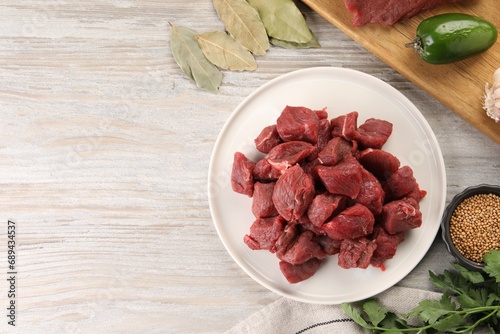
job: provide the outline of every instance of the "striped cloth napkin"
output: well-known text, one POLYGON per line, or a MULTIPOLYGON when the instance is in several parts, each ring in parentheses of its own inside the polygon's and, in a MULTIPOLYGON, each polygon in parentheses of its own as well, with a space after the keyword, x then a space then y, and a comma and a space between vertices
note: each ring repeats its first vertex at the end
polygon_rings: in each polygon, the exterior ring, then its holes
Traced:
MULTIPOLYGON (((354 323, 343 311, 339 305, 321 305, 304 303, 285 298, 281 298, 252 315, 229 330, 225 334, 313 334, 334 333, 349 334, 370 333, 354 323)), ((403 287, 395 286, 375 297, 382 305, 391 311, 399 314, 408 313, 423 299, 441 299, 442 293, 403 287)))

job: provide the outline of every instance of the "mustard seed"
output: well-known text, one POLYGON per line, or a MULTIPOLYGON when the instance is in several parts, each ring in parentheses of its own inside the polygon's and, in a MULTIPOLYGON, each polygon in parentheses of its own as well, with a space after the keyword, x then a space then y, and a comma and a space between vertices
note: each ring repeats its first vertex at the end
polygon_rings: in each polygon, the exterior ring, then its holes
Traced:
POLYGON ((481 263, 485 254, 494 249, 500 250, 500 220, 500 196, 493 194, 477 194, 465 199, 457 206, 452 214, 450 221, 450 236, 453 243, 459 252, 465 257, 477 263, 481 263))

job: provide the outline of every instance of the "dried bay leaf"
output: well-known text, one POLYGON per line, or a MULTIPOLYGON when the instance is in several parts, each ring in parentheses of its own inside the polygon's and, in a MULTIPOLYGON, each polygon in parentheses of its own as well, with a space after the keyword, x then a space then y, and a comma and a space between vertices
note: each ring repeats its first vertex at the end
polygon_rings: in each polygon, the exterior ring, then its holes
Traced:
POLYGON ((252 54, 232 37, 223 31, 204 32, 196 37, 201 48, 206 58, 214 64, 221 68, 236 71, 252 71, 256 69, 257 65, 255 59, 252 54))
POLYGON ((293 0, 248 0, 248 3, 257 10, 269 36, 279 40, 302 44, 310 41, 313 37, 304 17, 296 5, 293 0))
POLYGON ((243 46, 256 55, 264 55, 269 47, 269 37, 257 11, 244 0, 213 0, 213 4, 227 31, 243 46))
POLYGON ((169 22, 171 29, 171 35, 170 42, 173 55, 177 63, 187 77, 195 81, 198 86, 210 92, 217 93, 222 81, 222 74, 220 70, 206 58, 196 39, 197 33, 189 29, 182 27, 178 27, 169 22))
POLYGON ((271 44, 280 47, 290 49, 302 49, 313 48, 317 48, 321 47, 321 46, 318 40, 314 34, 313 33, 313 37, 308 42, 304 43, 299 43, 287 41, 280 40, 275 38, 270 38, 270 40, 271 44))

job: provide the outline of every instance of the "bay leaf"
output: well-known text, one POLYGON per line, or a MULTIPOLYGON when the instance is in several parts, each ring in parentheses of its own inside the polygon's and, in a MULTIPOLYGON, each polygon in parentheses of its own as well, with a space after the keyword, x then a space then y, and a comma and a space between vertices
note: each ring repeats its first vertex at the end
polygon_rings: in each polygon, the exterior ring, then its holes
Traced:
POLYGON ((299 43, 281 40, 274 38, 270 38, 270 43, 273 45, 284 48, 291 49, 302 49, 313 48, 317 48, 321 47, 321 45, 315 35, 314 35, 311 30, 312 37, 313 36, 308 42, 304 43, 299 43))
POLYGON ((248 3, 257 10, 269 36, 279 40, 303 44, 309 42, 313 37, 304 17, 293 0, 248 0, 248 3))
POLYGON ((234 38, 223 31, 213 31, 200 34, 196 37, 203 52, 207 59, 220 68, 236 71, 252 71, 256 69, 257 65, 255 59, 251 53, 234 39, 234 38))
POLYGON ((256 55, 264 55, 269 47, 269 39, 265 28, 256 10, 244 0, 213 0, 213 4, 227 31, 243 46, 256 55))
POLYGON ((173 55, 177 63, 187 77, 195 81, 198 86, 199 87, 213 93, 217 93, 222 81, 222 74, 220 70, 206 58, 200 47, 196 38, 197 33, 187 28, 176 26, 169 22, 171 29, 171 35, 170 42, 173 55))

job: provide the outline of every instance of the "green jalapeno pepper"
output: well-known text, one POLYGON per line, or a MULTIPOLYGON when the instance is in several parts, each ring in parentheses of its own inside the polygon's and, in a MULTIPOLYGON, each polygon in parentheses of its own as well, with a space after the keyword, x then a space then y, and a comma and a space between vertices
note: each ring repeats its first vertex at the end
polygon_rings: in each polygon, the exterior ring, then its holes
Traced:
POLYGON ((448 13, 431 17, 424 20, 417 26, 415 42, 405 45, 408 47, 413 47, 424 61, 433 64, 445 64, 461 60, 485 51, 493 45, 497 38, 497 30, 495 26, 489 22, 481 18, 466 14, 460 13, 448 13))

